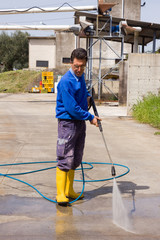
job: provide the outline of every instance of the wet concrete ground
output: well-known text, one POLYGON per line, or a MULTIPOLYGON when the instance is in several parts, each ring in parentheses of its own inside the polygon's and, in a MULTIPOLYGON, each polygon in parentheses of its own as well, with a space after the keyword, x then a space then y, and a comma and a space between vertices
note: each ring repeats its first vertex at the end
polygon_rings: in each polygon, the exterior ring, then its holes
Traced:
MULTIPOLYGON (((118 186, 125 205, 133 225, 134 233, 128 232, 113 223, 112 212, 112 191, 113 181, 85 183, 85 198, 65 208, 57 205, 43 198, 32 188, 20 182, 4 177, 0 176, 0 239, 7 240, 29 240, 74 239, 102 239, 114 240, 141 239, 145 240, 160 239, 160 186, 159 188, 160 176, 159 172, 160 166, 160 136, 154 134, 157 130, 147 125, 140 124, 129 117, 126 117, 126 108, 120 107, 99 106, 98 111, 103 120, 103 129, 105 137, 113 162, 130 167, 130 173, 116 180, 118 186)), ((0 164, 26 162, 52 161, 56 160, 57 123, 55 116, 55 94, 0 94, 0 164)), ((97 128, 87 123, 87 135, 84 156, 83 160, 89 162, 109 162, 100 132, 97 128)), ((47 197, 55 200, 56 193, 55 174, 55 169, 25 175, 15 176, 18 178, 31 184, 35 187, 47 197)), ((10 166, 0 167, 0 172, 5 174, 20 173, 47 167, 55 166, 54 162, 45 164, 40 163, 38 164, 10 166)), ((111 177, 110 170, 110 165, 96 164, 92 170, 85 170, 85 179, 99 179, 111 177)), ((116 171, 118 175, 126 172, 124 168, 116 166, 116 171)), ((81 191, 82 187, 82 183, 76 182, 75 187, 76 191, 81 191)), ((81 179, 81 171, 76 171, 76 179, 81 179)))

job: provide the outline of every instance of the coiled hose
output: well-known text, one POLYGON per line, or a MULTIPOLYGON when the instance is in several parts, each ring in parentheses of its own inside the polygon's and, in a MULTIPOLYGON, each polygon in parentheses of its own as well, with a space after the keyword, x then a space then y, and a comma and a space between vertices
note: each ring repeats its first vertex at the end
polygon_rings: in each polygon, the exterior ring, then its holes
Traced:
MULTIPOLYGON (((124 168, 127 169, 123 174, 116 176, 104 179, 90 180, 85 180, 84 174, 84 170, 87 169, 93 169, 94 166, 93 165, 99 164, 108 165, 112 165, 112 163, 98 162, 82 162, 81 164, 81 168, 76 169, 78 170, 82 170, 82 180, 73 180, 79 182, 83 182, 83 185, 81 193, 77 199, 73 199, 75 200, 69 202, 69 204, 71 204, 75 202, 80 198, 84 191, 85 185, 85 183, 90 182, 99 182, 111 180, 114 178, 119 178, 127 174, 130 170, 127 166, 119 164, 114 164, 114 166, 119 166, 124 168), (83 165, 89 165, 89 167, 85 167, 84 169, 83 165)), ((43 194, 36 188, 32 185, 26 182, 15 177, 14 176, 29 174, 52 169, 56 168, 56 166, 51 166, 53 167, 50 167, 39 169, 32 171, 24 172, 20 173, 4 174, 0 173, 0 176, 9 178, 13 180, 15 180, 27 185, 32 188, 41 196, 45 199, 51 202, 56 203, 58 202, 54 200, 47 197, 43 194)), ((4 164, 0 164, 0 167, 9 166, 27 165, 32 164, 57 163, 57 161, 42 161, 40 162, 30 162, 20 163, 4 164)))

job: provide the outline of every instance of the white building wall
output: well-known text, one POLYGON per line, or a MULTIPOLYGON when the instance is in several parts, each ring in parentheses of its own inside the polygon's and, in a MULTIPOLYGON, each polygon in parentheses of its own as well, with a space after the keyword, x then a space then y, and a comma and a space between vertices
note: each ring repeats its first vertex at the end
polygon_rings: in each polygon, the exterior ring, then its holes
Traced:
POLYGON ((48 68, 51 69, 56 67, 56 49, 55 38, 30 38, 29 41, 29 68, 32 69, 37 69, 41 67, 36 67, 36 61, 48 61, 48 68))

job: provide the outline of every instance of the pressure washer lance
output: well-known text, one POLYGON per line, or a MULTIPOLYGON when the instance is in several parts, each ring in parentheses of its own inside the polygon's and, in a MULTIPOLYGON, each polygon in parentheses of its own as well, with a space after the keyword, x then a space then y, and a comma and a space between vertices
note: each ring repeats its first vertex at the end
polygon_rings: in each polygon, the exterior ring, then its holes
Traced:
MULTIPOLYGON (((103 140, 107 153, 109 157, 109 159, 112 165, 111 170, 111 172, 112 176, 116 176, 116 173, 114 165, 110 154, 108 149, 106 141, 104 137, 102 125, 100 120, 97 120, 99 129, 102 135, 103 140)), ((92 106, 95 116, 99 117, 99 115, 94 101, 93 97, 90 97, 90 105, 92 106)))

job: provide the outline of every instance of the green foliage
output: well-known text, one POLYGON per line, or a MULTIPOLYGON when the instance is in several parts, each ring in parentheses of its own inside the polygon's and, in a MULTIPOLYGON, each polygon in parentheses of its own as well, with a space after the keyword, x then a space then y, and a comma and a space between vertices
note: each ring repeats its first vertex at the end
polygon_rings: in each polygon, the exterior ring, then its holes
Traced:
POLYGON ((154 135, 160 135, 160 132, 155 132, 154 135))
POLYGON ((15 31, 11 36, 7 35, 4 31, 0 36, 0 64, 1 62, 4 66, 3 72, 4 71, 9 71, 14 69, 21 69, 28 66, 28 38, 29 34, 28 33, 24 33, 20 31, 15 31))
POLYGON ((157 96, 153 94, 149 94, 148 96, 144 97, 142 101, 138 101, 138 103, 137 104, 133 106, 133 117, 142 123, 147 123, 155 127, 160 129, 160 94, 157 96))
POLYGON ((156 53, 160 53, 160 47, 156 52, 156 53))
POLYGON ((10 71, 2 73, 0 73, 0 94, 1 92, 10 93, 19 93, 31 91, 31 89, 34 85, 34 80, 41 76, 41 72, 33 71, 28 71, 19 70, 15 71, 10 71))

